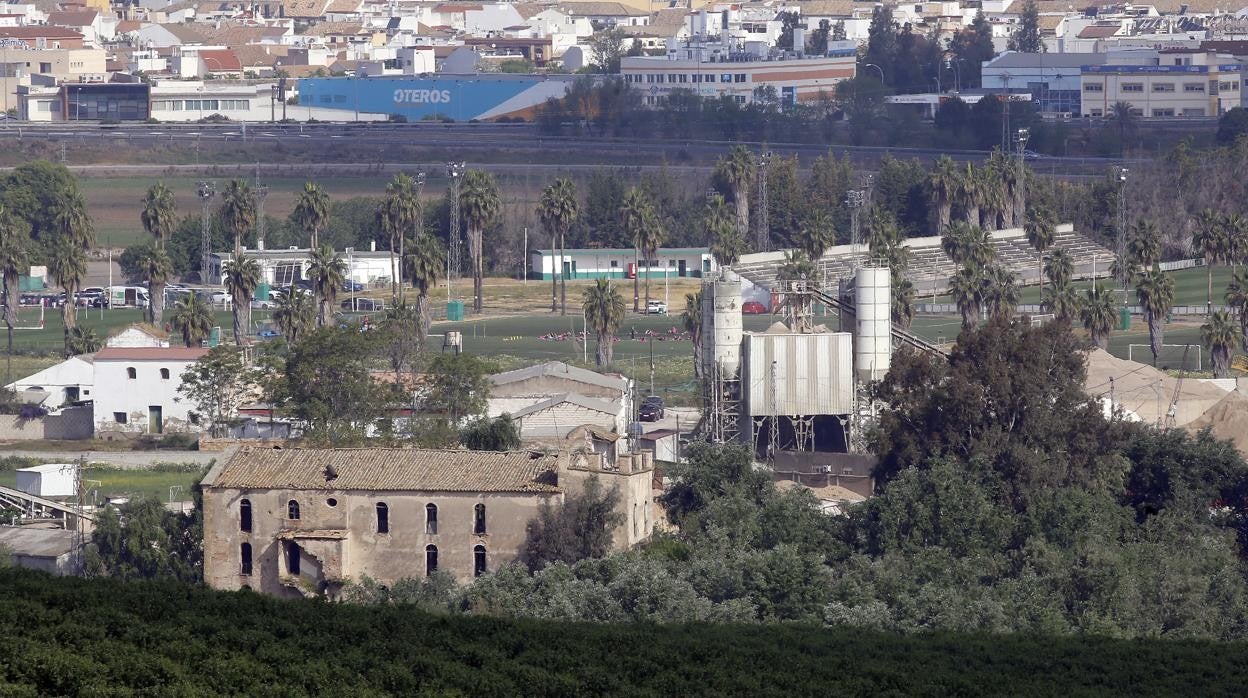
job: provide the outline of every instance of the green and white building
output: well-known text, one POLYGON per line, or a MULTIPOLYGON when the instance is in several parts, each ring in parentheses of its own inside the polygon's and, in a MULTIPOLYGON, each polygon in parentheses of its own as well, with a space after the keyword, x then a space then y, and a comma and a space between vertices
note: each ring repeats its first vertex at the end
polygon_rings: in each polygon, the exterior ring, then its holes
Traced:
POLYGON ((700 277, 714 270, 716 265, 708 247, 692 247, 688 248, 659 248, 652 260, 641 259, 639 264, 633 248, 565 249, 562 256, 549 249, 533 250, 530 254, 529 278, 550 280, 560 269, 567 279, 596 279, 600 278, 631 279, 636 274, 654 279, 700 277))

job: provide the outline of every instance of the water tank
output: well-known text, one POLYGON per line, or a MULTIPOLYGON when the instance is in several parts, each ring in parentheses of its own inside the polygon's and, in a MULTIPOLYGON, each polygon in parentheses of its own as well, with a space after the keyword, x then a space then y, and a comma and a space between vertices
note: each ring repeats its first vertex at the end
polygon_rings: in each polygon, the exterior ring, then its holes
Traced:
MULTIPOLYGON (((722 269, 718 277, 711 285, 710 313, 711 313, 710 351, 707 360, 713 363, 718 362, 727 376, 734 374, 739 368, 742 337, 742 293, 740 277, 730 269, 722 269)), ((708 304, 704 303, 704 313, 708 304)))
POLYGON ((855 334, 854 366, 858 380, 879 380, 889 369, 891 353, 891 291, 890 270, 886 267, 863 266, 858 269, 855 278, 856 329, 855 334))

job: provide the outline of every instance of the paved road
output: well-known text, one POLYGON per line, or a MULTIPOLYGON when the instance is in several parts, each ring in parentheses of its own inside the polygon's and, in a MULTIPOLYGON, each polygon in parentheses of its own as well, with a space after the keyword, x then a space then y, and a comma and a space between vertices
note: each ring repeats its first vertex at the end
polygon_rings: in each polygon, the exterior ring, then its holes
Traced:
POLYGON ((195 463, 204 467, 223 454, 216 452, 184 451, 164 450, 158 451, 51 451, 13 449, 7 448, 0 449, 0 456, 14 456, 35 458, 52 462, 70 462, 84 456, 90 464, 103 463, 123 469, 145 469, 160 463, 195 463))

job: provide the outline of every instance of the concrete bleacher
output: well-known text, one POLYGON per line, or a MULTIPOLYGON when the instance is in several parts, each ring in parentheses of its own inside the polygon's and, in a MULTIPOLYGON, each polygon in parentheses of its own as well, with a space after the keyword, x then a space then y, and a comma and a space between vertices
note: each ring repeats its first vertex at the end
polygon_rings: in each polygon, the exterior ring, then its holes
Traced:
MULTIPOLYGON (((921 295, 944 292, 957 267, 942 248, 940 237, 909 238, 902 243, 910 250, 910 259, 906 275, 921 295)), ((1071 223, 1057 226, 1053 249, 1066 249, 1074 262, 1076 278, 1106 277, 1114 254, 1076 231, 1071 223)), ((1027 240, 1022 228, 993 231, 990 235, 999 261, 1017 275, 1020 283, 1037 283, 1039 255, 1027 240)), ((820 282, 829 287, 852 275, 853 267, 868 262, 870 257, 866 244, 856 246, 842 245, 828 249, 816 264, 820 282)), ((770 287, 784 258, 784 251, 743 255, 734 267, 738 272, 755 283, 770 287)))

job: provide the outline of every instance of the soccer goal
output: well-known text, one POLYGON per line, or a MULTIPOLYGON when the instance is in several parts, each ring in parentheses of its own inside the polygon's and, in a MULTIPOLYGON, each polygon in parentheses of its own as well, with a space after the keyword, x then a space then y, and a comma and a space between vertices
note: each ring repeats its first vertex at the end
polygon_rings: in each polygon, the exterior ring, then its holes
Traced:
POLYGON ((1042 314, 1036 314, 1030 315, 1031 327, 1037 327, 1042 326, 1051 322, 1055 319, 1055 315, 1051 313, 1046 313, 1042 314))
MULTIPOLYGON (((1157 368, 1164 370, 1176 370, 1201 371, 1203 367, 1203 346, 1196 344, 1163 344, 1156 361, 1157 368)), ((1128 344, 1128 360, 1153 365, 1153 358, 1150 344, 1128 344)))
POLYGON ((40 330, 45 328, 45 307, 42 305, 20 305, 16 307, 16 322, 13 328, 15 330, 40 330))

